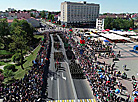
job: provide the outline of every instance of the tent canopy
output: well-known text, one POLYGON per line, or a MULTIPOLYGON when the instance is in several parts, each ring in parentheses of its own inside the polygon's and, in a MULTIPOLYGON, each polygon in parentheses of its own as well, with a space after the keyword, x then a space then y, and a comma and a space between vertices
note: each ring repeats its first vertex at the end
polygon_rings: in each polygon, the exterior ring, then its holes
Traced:
POLYGON ((138 50, 138 45, 136 45, 132 48, 135 50, 138 50))
POLYGON ((104 42, 110 42, 108 40, 104 40, 104 42))

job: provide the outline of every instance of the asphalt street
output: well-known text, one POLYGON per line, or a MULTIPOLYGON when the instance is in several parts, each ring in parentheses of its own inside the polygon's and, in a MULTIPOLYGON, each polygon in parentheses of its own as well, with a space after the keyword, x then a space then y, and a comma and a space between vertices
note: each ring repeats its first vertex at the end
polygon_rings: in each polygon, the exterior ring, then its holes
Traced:
MULTIPOLYGON (((52 35, 49 36, 51 36, 52 46, 51 52, 50 65, 49 70, 48 87, 48 101, 53 100, 71 100, 84 99, 94 99, 90 86, 87 80, 85 79, 72 79, 70 72, 69 65, 67 64, 71 62, 67 59, 67 58, 64 47, 64 44, 59 36, 57 35, 60 41, 60 45, 63 47, 59 50, 58 51, 62 52, 65 58, 64 57, 64 62, 60 62, 62 63, 61 66, 61 67, 65 69, 63 70, 59 70, 61 71, 56 72, 55 65, 54 56, 54 52, 57 51, 53 46, 54 42, 52 35)), ((87 100, 84 100, 85 102, 87 100)), ((83 101, 81 100, 78 101, 83 101)), ((76 40, 78 40, 77 38, 76 40)), ((91 101, 93 102, 93 100, 91 101)))
POLYGON ((75 87, 78 99, 94 99, 94 96, 93 98, 92 92, 90 86, 87 81, 86 79, 73 79, 73 80, 75 87))
POLYGON ((59 70, 57 73, 55 67, 54 55, 53 55, 55 50, 53 46, 54 41, 52 35, 50 35, 52 40, 52 47, 51 51, 50 66, 49 71, 48 86, 48 99, 51 100, 60 100, 71 99, 75 99, 74 94, 72 89, 73 89, 71 84, 71 80, 69 76, 69 74, 68 67, 66 62, 62 62, 61 67, 65 69, 63 70, 59 70))

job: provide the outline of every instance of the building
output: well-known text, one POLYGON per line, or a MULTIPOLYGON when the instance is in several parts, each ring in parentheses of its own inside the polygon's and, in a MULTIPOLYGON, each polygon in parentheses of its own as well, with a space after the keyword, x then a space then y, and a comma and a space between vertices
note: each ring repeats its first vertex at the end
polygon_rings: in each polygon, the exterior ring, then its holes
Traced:
POLYGON ((96 19, 96 29, 100 30, 104 30, 104 19, 99 17, 99 18, 96 19))
POLYGON ((89 25, 91 27, 95 27, 96 25, 96 18, 98 18, 100 5, 98 4, 90 3, 86 3, 86 1, 76 2, 70 2, 64 1, 66 2, 62 2, 61 5, 61 23, 69 26, 71 25, 74 26, 81 26, 81 25, 85 26, 89 25))
POLYGON ((15 18, 19 19, 23 18, 26 19, 30 18, 30 13, 26 12, 10 12, 9 15, 8 19, 13 19, 15 18))
POLYGON ((103 15, 99 16, 96 20, 96 29, 100 30, 104 30, 104 19, 108 17, 115 19, 117 18, 128 19, 130 18, 129 15, 123 14, 106 14, 108 15, 103 15))
POLYGON ((12 8, 8 8, 8 12, 14 11, 16 9, 12 8))

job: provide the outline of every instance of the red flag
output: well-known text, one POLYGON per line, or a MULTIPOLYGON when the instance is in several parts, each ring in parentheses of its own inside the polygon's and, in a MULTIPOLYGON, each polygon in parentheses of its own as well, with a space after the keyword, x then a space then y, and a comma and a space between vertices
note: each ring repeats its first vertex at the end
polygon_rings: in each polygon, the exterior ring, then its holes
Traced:
POLYGON ((65 27, 65 25, 62 25, 62 27, 65 27))
POLYGON ((80 40, 81 45, 82 44, 85 44, 85 40, 80 40))
POLYGON ((48 59, 46 58, 44 59, 48 61, 48 59))

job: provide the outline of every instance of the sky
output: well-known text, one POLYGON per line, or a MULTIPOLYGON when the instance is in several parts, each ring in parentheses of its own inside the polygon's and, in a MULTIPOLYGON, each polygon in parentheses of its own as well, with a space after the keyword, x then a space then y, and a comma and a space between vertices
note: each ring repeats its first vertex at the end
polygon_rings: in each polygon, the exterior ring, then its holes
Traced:
MULTIPOLYGON (((71 0, 0 0, 0 11, 4 11, 8 9, 6 8, 15 8, 17 10, 22 10, 27 9, 25 10, 34 9, 40 10, 55 11, 60 11, 60 6, 61 2, 68 1, 69 1, 71 0)), ((138 5, 138 0, 72 0, 70 1, 72 2, 87 1, 89 3, 95 3, 100 4, 100 13, 136 13, 138 12, 138 8, 137 3, 138 5)))

